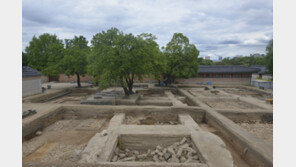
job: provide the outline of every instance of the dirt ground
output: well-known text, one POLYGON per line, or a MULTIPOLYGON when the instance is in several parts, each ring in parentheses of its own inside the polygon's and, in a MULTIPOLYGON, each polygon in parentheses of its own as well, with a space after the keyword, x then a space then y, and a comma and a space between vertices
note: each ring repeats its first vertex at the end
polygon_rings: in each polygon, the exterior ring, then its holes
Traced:
POLYGON ((98 91, 94 90, 95 91, 84 91, 83 93, 83 90, 76 90, 69 94, 61 97, 59 98, 54 99, 50 101, 47 102, 50 103, 65 103, 80 104, 82 100, 86 98, 92 94, 93 94, 98 91))
POLYGON ((61 120, 57 121, 53 124, 43 129, 42 134, 31 139, 23 142, 22 146, 23 152, 23 162, 32 161, 46 162, 59 161, 63 161, 74 162, 78 160, 79 154, 84 148, 92 136, 106 128, 108 124, 108 120, 104 119, 90 119, 78 120, 70 119, 68 120, 61 120))
POLYGON ((218 100, 220 99, 214 100, 208 100, 202 99, 203 102, 212 108, 219 109, 261 109, 261 107, 257 106, 244 102, 240 100, 228 99, 218 100))
POLYGON ((188 92, 195 96, 200 97, 228 97, 231 95, 227 95, 220 92, 219 91, 218 89, 204 90, 204 88, 192 88, 188 90, 188 92), (212 91, 216 91, 215 90, 219 92, 214 92, 212 91))
POLYGON ((268 98, 272 98, 272 95, 265 93, 261 93, 254 91, 245 89, 231 88, 226 88, 222 89, 222 90, 228 93, 237 95, 242 96, 246 96, 247 98, 247 96, 255 98, 261 100, 266 100, 268 98))
MULTIPOLYGON (((30 139, 23 141, 22 148, 23 162, 67 162, 74 163, 78 162, 81 153, 84 149, 91 138, 96 134, 107 128, 110 119, 100 118, 97 119, 92 117, 91 119, 69 119, 59 120, 47 127, 41 130, 42 135, 37 135, 30 139)), ((212 92, 212 88, 206 91, 204 88, 189 88, 188 92, 204 103, 214 109, 252 110, 260 109, 264 109, 264 105, 260 105, 267 96, 267 94, 261 94, 255 91, 250 91, 246 89, 228 88, 220 88, 221 92, 217 89, 218 93, 212 92)), ((61 106, 65 103, 70 106, 72 104, 80 104, 81 100, 96 92, 89 92, 81 90, 43 103, 23 103, 23 110, 33 109, 37 110, 37 114, 31 116, 27 118, 23 119, 23 124, 42 114, 45 115, 47 111, 56 107, 61 106)), ((141 114, 141 111, 130 114, 126 114, 123 124, 136 125, 180 125, 176 113, 162 114, 141 114)), ((143 102, 147 101, 146 105, 157 106, 163 103, 173 103, 165 106, 184 107, 184 111, 189 105, 186 98, 170 90, 164 93, 144 94, 138 101, 143 102), (153 103, 155 101, 158 103, 153 103)), ((273 144, 273 123, 249 122, 246 119, 246 122, 235 122, 240 126, 253 134, 269 143, 273 144)), ((203 130, 211 132, 219 136, 225 143, 227 149, 231 152, 236 167, 245 167, 249 166, 241 157, 239 152, 235 151, 233 147, 223 137, 218 130, 205 123, 198 123, 203 130)), ((58 89, 66 87, 73 87, 77 84, 66 83, 61 85, 54 83, 52 89, 58 89)), ((122 88, 119 87, 115 88, 110 88, 104 91, 118 90, 122 91, 122 88)), ((153 160, 150 157, 149 161, 153 160)))
POLYGON ((271 144, 273 144, 273 124, 269 123, 263 123, 256 121, 258 122, 250 123, 244 122, 236 123, 251 133, 262 139, 271 144))

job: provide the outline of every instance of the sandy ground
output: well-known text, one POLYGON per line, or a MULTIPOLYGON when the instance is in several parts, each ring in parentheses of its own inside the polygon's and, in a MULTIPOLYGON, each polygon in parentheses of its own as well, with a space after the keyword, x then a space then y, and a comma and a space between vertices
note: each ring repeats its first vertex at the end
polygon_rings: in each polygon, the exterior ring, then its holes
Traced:
POLYGON ((80 152, 82 151, 92 136, 101 131, 108 126, 108 120, 104 119, 88 119, 78 120, 70 119, 68 120, 60 120, 47 127, 42 131, 42 135, 38 136, 26 141, 23 141, 22 147, 23 153, 23 162, 32 161, 46 162, 55 161, 63 161, 74 162, 78 160, 80 152))
MULTIPOLYGON (((66 120, 61 120, 57 121, 43 130, 41 135, 26 141, 23 141, 23 162, 37 161, 42 162, 60 161, 65 162, 77 162, 81 152, 91 138, 93 136, 107 127, 109 120, 103 119, 84 119, 82 120, 68 119, 66 120)), ((36 109, 37 113, 27 118, 23 119, 23 124, 44 113, 60 106, 60 103, 72 103, 74 104, 86 95, 81 94, 81 96, 67 96, 45 103, 23 103, 23 110, 36 109)), ((273 130, 273 124, 269 124, 257 122, 258 123, 240 122, 239 125, 251 133, 272 144, 273 130)), ((242 101, 232 100, 215 101, 207 100, 204 102, 210 106, 210 107, 218 109, 258 109, 259 107, 242 101)), ((264 101, 258 100, 258 97, 254 97, 253 92, 244 94, 244 91, 238 91, 241 93, 222 91, 216 95, 208 91, 192 89, 191 94, 195 94, 196 98, 209 97, 217 97, 219 96, 224 97, 243 96, 252 100, 264 103, 264 101)), ((144 124, 148 125, 159 124, 169 124, 173 125, 179 123, 175 121, 164 122, 160 122, 156 119, 152 117, 146 116, 132 117, 134 116, 126 116, 124 124, 138 124, 136 125, 144 124)), ((249 166, 240 158, 239 153, 235 152, 233 148, 223 139, 226 144, 227 149, 230 151, 234 159, 234 162, 237 167, 242 167, 249 166)), ((147 97, 145 98, 158 99, 164 98, 171 101, 174 100, 177 105, 183 105, 182 98, 177 95, 174 95, 169 98, 166 94, 163 98, 156 94, 157 95, 147 95, 147 97)), ((71 87, 77 87, 76 83, 73 84, 69 83, 50 83, 52 87, 48 92, 71 87)), ((198 124, 204 129, 214 133, 221 137, 218 131, 206 124, 198 124)), ((118 90, 122 91, 122 87, 118 87, 114 88, 110 88, 104 91, 118 90)), ((90 84, 83 83, 83 87, 90 84)), ((47 83, 43 84, 45 88, 48 83, 47 83)), ((227 90, 233 90, 231 88, 227 90)))
POLYGON ((259 123, 261 122, 249 123, 244 122, 240 123, 236 123, 251 133, 262 139, 271 144, 273 144, 273 124, 267 123, 259 123))
POLYGON ((226 88, 222 89, 222 90, 228 93, 238 95, 240 96, 251 97, 261 100, 266 100, 268 98, 272 98, 272 96, 267 94, 259 93, 258 92, 244 89, 230 88, 226 88))
POLYGON ((89 90, 86 91, 82 90, 73 90, 72 93, 69 94, 61 97, 59 98, 57 98, 47 102, 48 103, 65 103, 80 104, 82 100, 87 98, 88 97, 92 94, 94 94, 98 91, 95 89, 91 91, 89 90))
POLYGON ((202 100, 204 103, 213 108, 218 109, 260 109, 260 107, 256 106, 253 105, 239 100, 234 100, 226 99, 228 100, 222 99, 224 100, 219 101, 221 100, 202 100))
POLYGON ((189 92, 190 93, 195 96, 200 97, 215 97, 213 98, 218 97, 229 97, 232 95, 227 95, 222 93, 217 89, 204 90, 204 88, 192 88, 188 90, 189 92), (212 93, 210 92, 215 90, 219 91, 216 93, 212 93))

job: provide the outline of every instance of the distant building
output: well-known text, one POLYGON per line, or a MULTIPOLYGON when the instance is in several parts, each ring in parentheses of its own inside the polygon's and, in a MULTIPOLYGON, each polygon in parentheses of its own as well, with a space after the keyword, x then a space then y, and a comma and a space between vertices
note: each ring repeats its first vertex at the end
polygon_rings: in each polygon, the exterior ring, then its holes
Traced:
POLYGON ((22 96, 26 96, 36 94, 41 93, 41 75, 37 70, 27 66, 23 66, 22 69, 22 96))
POLYGON ((268 69, 264 66, 259 66, 253 65, 251 66, 250 67, 250 68, 259 69, 259 71, 255 73, 252 74, 252 79, 260 78, 261 79, 270 79, 272 78, 271 74, 268 74, 268 69))
POLYGON ((250 57, 264 57, 264 54, 254 53, 255 54, 250 54, 250 57))
POLYGON ((200 65, 199 67, 198 76, 193 78, 185 79, 183 79, 179 78, 175 80, 180 83, 186 83, 205 84, 209 83, 214 84, 235 84, 250 85, 251 83, 252 73, 256 73, 261 70, 257 68, 251 68, 246 66, 234 65, 200 65))
POLYGON ((219 56, 218 59, 220 61, 224 60, 223 59, 222 56, 219 56))
MULTIPOLYGON (((58 80, 58 82, 77 82, 77 77, 76 75, 72 75, 68 76, 65 74, 60 74, 58 80)), ((88 75, 89 74, 85 74, 82 76, 81 74, 80 79, 80 81, 83 82, 88 82, 93 81, 94 78, 93 77, 88 75)))
POLYGON ((206 60, 211 60, 210 56, 204 56, 203 58, 206 60))

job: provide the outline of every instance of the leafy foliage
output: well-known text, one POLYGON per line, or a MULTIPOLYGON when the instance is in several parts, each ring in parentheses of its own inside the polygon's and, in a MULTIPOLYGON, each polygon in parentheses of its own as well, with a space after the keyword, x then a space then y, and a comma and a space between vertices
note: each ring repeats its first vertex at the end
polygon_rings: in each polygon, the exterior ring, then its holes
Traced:
POLYGON ((31 67, 36 69, 45 75, 58 76, 60 72, 59 63, 63 57, 64 53, 64 46, 62 42, 62 40, 59 40, 56 35, 51 35, 47 33, 44 34, 40 35, 38 38, 34 36, 30 42, 28 48, 27 46, 25 50, 27 55, 28 61, 28 65, 31 67))
POLYGON ((91 52, 88 58, 89 65, 88 68, 88 72, 92 75, 100 79, 100 87, 105 88, 115 83, 119 83, 123 88, 126 95, 132 94, 134 92, 132 90, 135 77, 141 80, 144 75, 148 75, 152 69, 152 65, 153 59, 158 52, 157 50, 158 46, 154 40, 157 38, 151 34, 142 34, 136 37, 131 34, 125 34, 116 28, 112 28, 106 31, 103 31, 93 36, 91 43, 91 52))
POLYGON ((86 72, 87 60, 87 56, 89 52, 89 47, 87 46, 88 42, 85 37, 81 36, 77 37, 76 35, 73 39, 66 39, 65 42, 66 49, 65 50, 65 55, 60 64, 61 67, 67 76, 76 74, 77 78, 77 83, 78 87, 81 87, 80 80, 80 75, 84 75, 86 72))
POLYGON ((188 38, 181 33, 175 33, 172 38, 170 42, 168 43, 164 49, 164 53, 167 58, 167 69, 165 75, 164 73, 164 78, 166 79, 168 83, 174 82, 174 79, 178 77, 179 78, 187 78, 192 77, 197 75, 197 72, 199 67, 198 62, 198 58, 199 52, 196 48, 194 44, 190 44, 188 38))
POLYGON ((214 64, 212 60, 202 59, 204 58, 198 58, 198 63, 201 65, 213 65, 214 64))
POLYGON ((225 58, 220 62, 216 62, 213 64, 218 65, 242 65, 246 66, 257 65, 265 65, 266 63, 265 57, 257 57, 248 56, 244 57, 240 57, 228 58, 230 57, 225 58))

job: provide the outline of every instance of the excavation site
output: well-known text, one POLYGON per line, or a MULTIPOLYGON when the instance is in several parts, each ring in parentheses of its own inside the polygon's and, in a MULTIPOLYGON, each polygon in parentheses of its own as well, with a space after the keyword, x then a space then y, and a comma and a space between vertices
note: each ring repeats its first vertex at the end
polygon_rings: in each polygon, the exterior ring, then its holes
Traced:
POLYGON ((44 93, 23 98, 22 148, 23 166, 108 166, 113 167, 160 166, 177 167, 181 166, 196 167, 236 167, 269 166, 273 165, 272 131, 273 121, 272 105, 261 98, 273 96, 269 92, 246 86, 209 86, 176 84, 170 87, 142 86, 135 88, 135 94, 125 97, 123 91, 118 87, 109 88, 103 91, 93 87, 57 89, 44 93), (241 92, 257 92, 245 94, 241 92))

